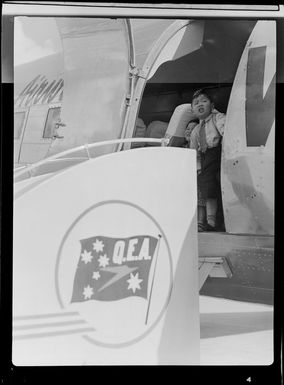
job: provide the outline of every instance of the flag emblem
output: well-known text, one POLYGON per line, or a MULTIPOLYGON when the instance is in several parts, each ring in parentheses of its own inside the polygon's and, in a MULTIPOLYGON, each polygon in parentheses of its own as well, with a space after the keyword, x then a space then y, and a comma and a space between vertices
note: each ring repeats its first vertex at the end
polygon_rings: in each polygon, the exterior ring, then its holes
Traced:
POLYGON ((59 248, 55 274, 55 286, 58 300, 61 308, 73 312, 77 312, 95 331, 81 336, 90 343, 106 346, 122 346, 135 343, 138 339, 144 338, 161 320, 169 304, 173 282, 173 267, 169 243, 163 230, 152 216, 139 207, 130 203, 121 201, 106 201, 95 205, 77 218, 70 226, 63 238, 59 248))
POLYGON ((115 301, 134 296, 138 296, 147 299, 148 297, 149 275, 152 263, 154 259, 158 242, 158 238, 147 235, 140 235, 127 238, 113 238, 99 235, 80 240, 81 248, 73 284, 71 303, 82 302, 94 300, 101 301, 115 301))

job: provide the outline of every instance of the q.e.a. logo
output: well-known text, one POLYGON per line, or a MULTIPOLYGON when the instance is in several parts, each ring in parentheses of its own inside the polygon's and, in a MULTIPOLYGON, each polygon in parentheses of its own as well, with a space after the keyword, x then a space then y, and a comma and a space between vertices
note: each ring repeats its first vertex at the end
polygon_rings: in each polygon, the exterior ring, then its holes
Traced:
POLYGON ((104 346, 108 348, 126 346, 135 343, 150 334, 160 323, 169 303, 173 284, 173 266, 169 244, 165 233, 159 224, 148 212, 136 205, 123 201, 104 201, 96 204, 85 211, 71 224, 63 237, 58 251, 55 269, 55 286, 58 303, 63 311, 78 317, 86 329, 86 333, 80 332, 81 328, 74 327, 73 332, 78 332, 82 338, 95 345, 104 346))
POLYGON ((98 235, 87 239, 80 240, 81 246, 81 251, 74 280, 72 297, 71 302, 79 302, 91 300, 112 301, 119 300, 131 296, 140 296, 147 299, 149 279, 149 273, 159 239, 148 235, 142 235, 124 239, 112 238, 98 235))

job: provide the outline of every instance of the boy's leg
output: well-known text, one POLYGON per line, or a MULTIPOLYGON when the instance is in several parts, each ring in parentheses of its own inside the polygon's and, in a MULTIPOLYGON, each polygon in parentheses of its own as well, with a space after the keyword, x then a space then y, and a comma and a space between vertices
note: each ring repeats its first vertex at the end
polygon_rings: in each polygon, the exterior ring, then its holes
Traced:
POLYGON ((216 222, 217 204, 217 199, 215 198, 208 198, 206 201, 207 220, 207 222, 210 226, 214 227, 216 226, 216 222))
POLYGON ((206 220, 206 210, 205 206, 201 205, 198 205, 197 211, 198 219, 198 225, 204 225, 206 220))
POLYGON ((202 198, 200 189, 198 187, 198 204, 197 209, 198 231, 205 231, 206 227, 206 200, 202 198))

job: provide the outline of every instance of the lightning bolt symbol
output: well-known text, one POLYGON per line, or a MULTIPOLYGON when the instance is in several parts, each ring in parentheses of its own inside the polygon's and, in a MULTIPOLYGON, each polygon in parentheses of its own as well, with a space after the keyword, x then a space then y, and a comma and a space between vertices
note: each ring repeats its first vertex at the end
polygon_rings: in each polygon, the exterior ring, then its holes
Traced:
POLYGON ((111 285, 115 282, 122 278, 122 277, 127 275, 131 272, 138 269, 138 267, 129 268, 127 265, 122 265, 124 266, 119 266, 102 268, 101 270, 111 272, 116 274, 115 276, 110 279, 106 284, 101 287, 98 291, 100 291, 111 285))

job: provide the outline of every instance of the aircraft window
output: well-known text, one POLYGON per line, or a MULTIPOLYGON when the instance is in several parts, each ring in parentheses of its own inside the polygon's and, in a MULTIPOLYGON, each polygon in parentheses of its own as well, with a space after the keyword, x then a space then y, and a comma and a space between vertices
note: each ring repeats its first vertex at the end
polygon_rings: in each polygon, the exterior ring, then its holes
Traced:
POLYGON ((21 135, 23 129, 25 118, 25 112, 15 112, 14 117, 14 139, 18 139, 22 136, 21 135))
POLYGON ((49 109, 45 125, 43 134, 43 138, 52 138, 54 134, 55 126, 55 124, 58 120, 60 116, 60 107, 54 107, 49 109))

